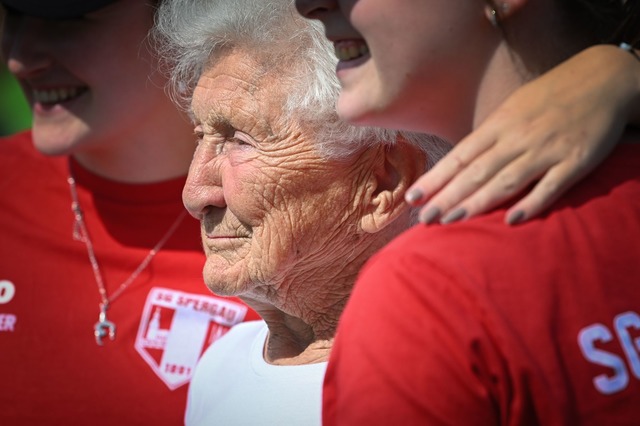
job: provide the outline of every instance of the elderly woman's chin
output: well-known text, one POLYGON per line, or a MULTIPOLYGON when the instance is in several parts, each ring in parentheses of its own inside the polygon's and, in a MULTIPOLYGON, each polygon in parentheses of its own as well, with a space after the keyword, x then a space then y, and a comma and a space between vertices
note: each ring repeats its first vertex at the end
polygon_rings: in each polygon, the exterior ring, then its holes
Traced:
POLYGON ((214 293, 221 296, 238 296, 248 291, 250 286, 246 269, 241 262, 233 262, 217 255, 208 255, 203 271, 203 276, 206 286, 214 293))

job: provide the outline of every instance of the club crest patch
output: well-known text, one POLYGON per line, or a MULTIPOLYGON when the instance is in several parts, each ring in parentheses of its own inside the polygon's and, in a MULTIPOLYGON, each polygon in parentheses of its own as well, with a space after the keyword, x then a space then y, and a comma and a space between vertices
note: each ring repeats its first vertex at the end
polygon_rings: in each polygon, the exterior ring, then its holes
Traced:
POLYGON ((227 332, 230 327, 244 320, 247 310, 245 306, 232 301, 205 295, 187 293, 171 289, 155 287, 148 293, 135 342, 135 348, 145 361, 167 386, 173 390, 189 382, 193 374, 196 363, 207 347, 227 332))

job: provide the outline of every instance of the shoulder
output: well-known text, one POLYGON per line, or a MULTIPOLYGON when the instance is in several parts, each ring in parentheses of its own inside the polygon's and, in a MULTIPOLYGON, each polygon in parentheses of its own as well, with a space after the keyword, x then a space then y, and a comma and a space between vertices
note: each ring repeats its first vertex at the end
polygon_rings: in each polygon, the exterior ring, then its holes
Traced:
POLYGON ((601 243, 607 243, 630 237, 622 229, 626 226, 633 230, 640 210, 640 144, 620 144, 606 162, 556 203, 542 216, 522 225, 512 227, 504 224, 505 208, 467 221, 445 226, 415 226, 398 237, 379 252, 368 262, 363 271, 376 270, 367 274, 371 280, 382 270, 401 272, 405 270, 407 279, 420 280, 429 280, 429 275, 421 274, 436 271, 461 280, 478 271, 497 270, 504 271, 513 270, 516 265, 529 262, 533 267, 542 261, 557 262, 557 256, 575 251, 576 245, 594 245, 588 241, 590 237, 601 243), (616 229, 611 229, 611 223, 617 223, 616 229), (600 231, 609 228, 605 235, 600 231))
POLYGON ((5 205, 14 205, 22 201, 24 197, 28 196, 32 199, 38 199, 40 203, 46 203, 53 198, 57 198, 57 187, 64 186, 64 190, 69 191, 66 187, 68 156, 63 155, 53 157, 44 155, 35 149, 33 144, 30 131, 27 131, 0 139, 0 194, 10 194, 10 197, 1 197, 0 204, 5 205))
POLYGON ((376 254, 367 264, 363 270, 363 275, 370 277, 383 272, 383 276, 400 275, 409 280, 433 281, 427 272, 439 273, 440 277, 461 278, 473 270, 483 269, 501 259, 522 257, 528 254, 525 242, 538 232, 541 225, 537 223, 518 227, 508 227, 503 223, 504 210, 500 210, 469 221, 445 226, 428 226, 418 225, 405 232, 376 254))
POLYGON ((415 226, 398 237, 374 256, 361 271, 342 319, 353 319, 354 327, 374 316, 380 320, 379 328, 391 330, 401 327, 419 329, 425 324, 469 336, 470 324, 481 324, 480 333, 495 333, 496 325, 506 318, 518 317, 524 308, 552 313, 559 300, 571 304, 576 292, 583 295, 585 302, 596 303, 598 290, 586 295, 583 288, 589 281, 594 289, 602 282, 609 282, 616 271, 637 271, 637 248, 629 249, 640 235, 640 145, 627 145, 616 150, 612 158, 541 217, 519 226, 511 227, 503 224, 504 209, 468 221, 445 226, 415 226), (618 269, 596 267, 616 263, 618 269), (590 259, 589 267, 585 267, 585 259, 590 259))
POLYGON ((46 158, 36 150, 33 144, 31 133, 30 131, 26 131, 0 138, 0 162, 5 166, 13 162, 19 162, 23 163, 26 160, 31 161, 46 158))
POLYGON ((0 151, 5 152, 9 150, 17 150, 15 149, 26 151, 35 151, 32 142, 32 137, 30 131, 24 131, 0 138, 0 151))
POLYGON ((357 280, 348 306, 351 310, 376 311, 382 316, 397 316, 397 321, 403 322, 405 318, 403 312, 424 311, 425 303, 432 308, 441 305, 450 310, 460 307, 467 307, 465 316, 470 314, 472 310, 467 304, 467 300, 478 300, 470 292, 480 294, 490 282, 479 278, 487 275, 486 268, 491 265, 489 257, 495 259, 504 248, 504 237, 513 239, 500 228, 507 228, 501 221, 502 212, 475 220, 448 226, 415 226, 401 235, 372 257, 362 270, 357 280))
POLYGON ((66 167, 67 156, 62 156, 52 157, 44 155, 37 150, 33 144, 32 136, 30 131, 26 131, 0 138, 0 169, 5 181, 13 176, 18 180, 23 179, 47 180, 41 176, 51 173, 58 173, 66 167), (28 173, 37 169, 37 173, 28 173))

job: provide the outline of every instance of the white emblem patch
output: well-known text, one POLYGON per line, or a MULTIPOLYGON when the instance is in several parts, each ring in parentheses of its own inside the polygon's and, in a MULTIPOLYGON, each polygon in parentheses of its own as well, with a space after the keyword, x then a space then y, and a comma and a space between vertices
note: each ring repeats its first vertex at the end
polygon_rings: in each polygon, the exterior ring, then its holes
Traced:
POLYGON ((190 381, 197 361, 208 346, 227 332, 230 327, 242 321, 246 314, 248 308, 235 302, 209 296, 182 292, 177 290, 155 287, 149 293, 143 311, 135 343, 136 350, 153 370, 172 391, 190 381))

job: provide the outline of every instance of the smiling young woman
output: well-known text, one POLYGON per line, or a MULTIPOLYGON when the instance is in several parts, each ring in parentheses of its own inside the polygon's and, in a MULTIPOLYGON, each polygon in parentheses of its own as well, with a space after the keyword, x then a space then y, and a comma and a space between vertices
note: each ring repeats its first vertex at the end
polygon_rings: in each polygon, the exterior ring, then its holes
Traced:
MULTIPOLYGON (((612 122, 617 130, 609 136, 617 145, 605 163, 567 193, 540 218, 511 229, 501 222, 507 205, 493 213, 448 226, 414 227, 386 247, 363 269, 340 321, 325 378, 323 420, 325 425, 442 424, 515 425, 634 424, 640 416, 640 382, 632 378, 639 352, 629 344, 640 322, 638 243, 640 236, 640 136, 637 129, 617 127, 638 107, 637 87, 640 80, 633 74, 622 103, 590 123, 584 116, 573 123, 606 135, 612 122)), ((349 37, 367 45, 368 53, 355 60, 348 59, 338 72, 342 85, 338 113, 354 122, 434 132, 455 141, 478 127, 511 95, 525 93, 531 99, 545 98, 557 114, 568 110, 574 119, 573 109, 552 95, 555 91, 526 83, 582 50, 601 52, 600 68, 623 58, 636 67, 636 58, 614 45, 589 47, 616 37, 615 26, 640 13, 638 1, 522 0, 450 2, 445 0, 409 0, 401 4, 375 0, 298 0, 299 10, 308 17, 322 20, 329 38, 349 37)), ((590 94, 591 80, 575 61, 568 64, 574 79, 590 94)), ((636 25, 626 36, 638 41, 640 28, 636 25)))

